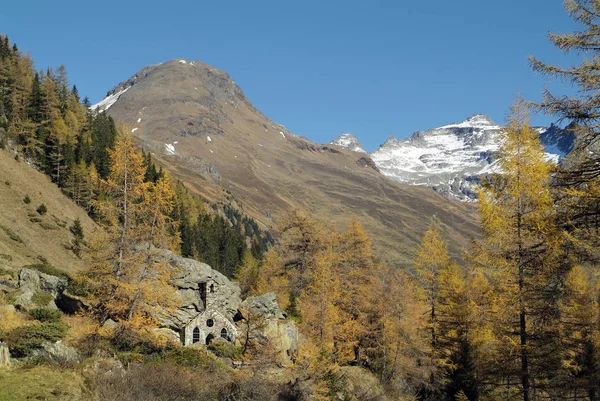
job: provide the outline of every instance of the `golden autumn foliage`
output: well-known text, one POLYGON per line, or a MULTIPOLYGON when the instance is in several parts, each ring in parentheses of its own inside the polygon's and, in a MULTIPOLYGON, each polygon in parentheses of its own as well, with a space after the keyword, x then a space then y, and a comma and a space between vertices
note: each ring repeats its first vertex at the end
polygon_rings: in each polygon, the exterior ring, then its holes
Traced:
POLYGON ((100 182, 104 196, 94 205, 105 224, 105 231, 98 233, 91 241, 88 256, 90 267, 84 276, 91 288, 100 322, 108 318, 136 327, 153 327, 159 314, 175 308, 174 288, 170 281, 176 272, 166 262, 158 263, 154 261, 153 254, 155 248, 161 247, 175 249, 180 242, 175 233, 176 226, 169 216, 173 208, 173 192, 168 175, 154 183, 144 181, 144 170, 141 154, 135 150, 130 138, 122 134, 110 154, 111 170, 107 180, 100 182))

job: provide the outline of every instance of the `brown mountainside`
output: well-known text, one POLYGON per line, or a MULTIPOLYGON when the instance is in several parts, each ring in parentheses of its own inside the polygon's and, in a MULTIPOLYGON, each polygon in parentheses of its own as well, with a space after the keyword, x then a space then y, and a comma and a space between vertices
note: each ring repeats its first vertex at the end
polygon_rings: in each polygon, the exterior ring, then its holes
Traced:
POLYGON ((0 151, 0 268, 15 271, 26 265, 45 263, 70 273, 76 272, 84 267, 84 262, 68 249, 74 236, 68 229, 76 219, 80 220, 87 240, 98 227, 84 211, 63 194, 57 186, 45 175, 22 161, 18 162, 14 160, 14 154, 7 151, 0 151), (36 210, 43 203, 48 211, 41 216, 36 210), (28 204, 24 202, 26 196, 31 200, 28 204))
POLYGON ((124 123, 145 148, 152 152, 154 159, 200 194, 213 201, 221 200, 229 191, 243 207, 244 211, 266 227, 272 226, 278 215, 295 207, 302 207, 328 222, 343 226, 348 217, 356 215, 373 237, 378 251, 390 263, 405 267, 411 265, 415 250, 426 228, 434 221, 444 233, 456 257, 472 237, 479 235, 473 206, 451 202, 429 189, 395 183, 381 175, 367 155, 331 145, 320 145, 292 133, 267 118, 252 105, 227 73, 198 61, 174 60, 169 62, 147 67, 128 80, 118 85, 99 106, 120 122, 124 123))

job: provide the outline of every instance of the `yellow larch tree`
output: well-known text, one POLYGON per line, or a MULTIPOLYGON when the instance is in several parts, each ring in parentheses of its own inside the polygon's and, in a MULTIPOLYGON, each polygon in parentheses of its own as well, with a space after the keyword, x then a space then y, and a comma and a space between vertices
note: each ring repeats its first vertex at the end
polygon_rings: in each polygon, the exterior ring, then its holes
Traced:
POLYGON ((174 308, 173 294, 176 290, 169 282, 173 269, 165 263, 155 263, 151 255, 152 246, 168 246, 178 242, 170 237, 168 228, 171 223, 168 215, 173 206, 173 195, 167 177, 155 187, 150 183, 144 182, 144 168, 141 154, 135 149, 130 137, 121 131, 114 149, 109 152, 111 169, 106 181, 101 182, 103 194, 94 206, 105 225, 105 231, 96 235, 91 242, 89 255, 90 267, 84 276, 92 288, 96 306, 95 310, 101 323, 108 318, 136 327, 154 327, 158 312, 174 308))
POLYGON ((313 262, 308 270, 306 278, 307 284, 303 290, 299 299, 299 307, 302 314, 302 324, 304 331, 318 348, 323 358, 333 361, 339 357, 339 350, 336 343, 336 339, 342 329, 343 316, 339 308, 341 295, 340 290, 340 277, 337 267, 338 256, 331 243, 315 256, 313 262))
POLYGON ((600 296, 598 275, 593 269, 588 269, 578 264, 567 275, 565 281, 565 291, 561 301, 561 344, 563 348, 565 369, 567 374, 560 386, 567 390, 567 395, 575 399, 582 399, 597 400, 600 396, 600 313, 599 302, 600 296))
POLYGON ((553 167, 544 157, 544 151, 536 131, 530 127, 524 102, 518 100, 512 108, 508 126, 498 157, 501 174, 495 174, 485 180, 479 193, 481 218, 484 231, 484 244, 478 251, 478 256, 494 273, 494 285, 498 294, 497 334, 503 343, 503 351, 499 353, 507 358, 502 364, 505 371, 505 383, 515 388, 524 401, 532 399, 532 389, 543 393, 546 374, 559 367, 549 351, 555 345, 556 335, 557 298, 559 294, 562 234, 558 227, 551 189, 550 173, 553 167))

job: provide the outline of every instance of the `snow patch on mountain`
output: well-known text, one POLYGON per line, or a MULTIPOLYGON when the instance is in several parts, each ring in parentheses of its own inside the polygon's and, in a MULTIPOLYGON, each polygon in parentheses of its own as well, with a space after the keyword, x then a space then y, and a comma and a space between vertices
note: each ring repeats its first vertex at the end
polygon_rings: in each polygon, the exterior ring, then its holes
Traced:
POLYGON ((95 111, 102 112, 108 110, 119 98, 123 94, 131 87, 126 88, 114 93, 107 96, 101 101, 91 106, 90 109, 95 111))
MULTIPOLYGON (((415 132, 410 138, 402 139, 391 137, 374 152, 370 156, 382 173, 392 179, 411 185, 428 186, 450 198, 465 201, 476 201, 475 188, 481 177, 487 174, 500 172, 496 157, 503 137, 503 128, 484 115, 473 115, 463 122, 446 125, 426 131, 415 132)), ((570 151, 572 140, 561 134, 562 130, 554 125, 549 128, 537 127, 540 138, 546 149, 546 158, 556 163, 570 151)))
POLYGON ((359 141, 357 137, 349 133, 346 133, 339 136, 329 143, 331 144, 344 147, 356 152, 367 153, 363 148, 359 141))

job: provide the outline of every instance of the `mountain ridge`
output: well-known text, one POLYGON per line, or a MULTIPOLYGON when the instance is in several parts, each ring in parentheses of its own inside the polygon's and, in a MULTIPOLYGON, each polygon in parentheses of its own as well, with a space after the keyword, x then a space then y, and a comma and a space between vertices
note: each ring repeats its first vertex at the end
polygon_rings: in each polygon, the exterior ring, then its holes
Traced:
MULTIPOLYGON (((398 138, 391 136, 377 149, 369 155, 384 175, 396 181, 412 185, 430 187, 451 199, 467 202, 476 200, 475 185, 482 176, 494 171, 496 162, 495 156, 499 149, 503 127, 484 114, 474 114, 462 122, 449 124, 423 131, 417 131, 407 138, 398 138)), ((538 131, 548 159, 556 163, 572 149, 574 140, 571 134, 566 133, 553 123, 550 127, 532 127, 538 131)))

